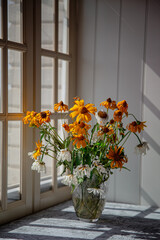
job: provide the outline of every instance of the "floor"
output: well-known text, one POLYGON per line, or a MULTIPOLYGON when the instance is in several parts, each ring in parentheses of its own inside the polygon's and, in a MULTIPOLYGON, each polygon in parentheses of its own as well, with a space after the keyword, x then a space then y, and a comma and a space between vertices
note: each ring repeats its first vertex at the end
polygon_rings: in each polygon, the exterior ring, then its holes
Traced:
POLYGON ((78 220, 75 214, 71 200, 66 202, 58 205, 47 209, 40 212, 23 218, 6 225, 0 226, 0 240, 52 240, 83 240, 107 240, 105 239, 114 240, 131 240, 135 239, 138 240, 143 239, 147 240, 160 239, 160 208, 155 208, 151 207, 130 205, 113 203, 106 203, 105 208, 101 217, 99 221, 95 223, 89 223, 83 222, 78 220))

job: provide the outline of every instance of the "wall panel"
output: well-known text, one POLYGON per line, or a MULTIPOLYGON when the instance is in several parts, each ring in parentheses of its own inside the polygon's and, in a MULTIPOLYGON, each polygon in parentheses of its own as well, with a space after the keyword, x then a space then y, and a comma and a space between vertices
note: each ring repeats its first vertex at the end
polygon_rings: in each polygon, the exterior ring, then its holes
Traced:
POLYGON ((146 33, 146 52, 144 61, 145 63, 145 69, 143 98, 144 108, 144 119, 147 120, 147 127, 144 133, 144 140, 149 142, 150 146, 150 150, 147 155, 142 158, 142 181, 141 192, 142 200, 141 198, 143 204, 155 205, 160 206, 160 190, 159 185, 160 179, 160 175, 159 171, 160 167, 160 138, 159 140, 160 132, 160 96, 159 92, 160 88, 160 69, 159 65, 160 61, 160 26, 159 28, 160 20, 160 2, 157 0, 149 1, 147 6, 148 10, 147 18, 146 33))
MULTIPOLYGON (((137 157, 134 152, 134 147, 137 143, 135 136, 131 137, 129 142, 126 146, 128 158, 128 167, 131 171, 117 171, 110 180, 110 187, 108 200, 112 201, 139 204, 140 203, 160 206, 160 192, 159 188, 160 176, 159 172, 160 166, 160 143, 159 139, 160 133, 159 127, 160 113, 160 97, 159 93, 160 85, 160 72, 159 68, 160 56, 160 31, 159 27, 160 19, 160 4, 158 0, 92 0, 79 1, 78 32, 78 45, 77 86, 77 95, 83 97, 88 102, 92 101, 97 105, 106 98, 110 97, 114 99, 121 100, 126 99, 129 106, 129 111, 135 114, 139 120, 147 120, 147 127, 143 133, 144 140, 149 142, 151 149, 144 158, 137 157)), ((133 118, 129 118, 126 122, 131 122, 133 118)))
MULTIPOLYGON (((129 112, 134 113, 141 121, 141 90, 143 75, 143 65, 144 43, 145 17, 145 1, 131 0, 122 0, 121 18, 120 41, 119 59, 118 94, 118 100, 126 99, 128 103, 129 107, 129 112)), ((134 153, 134 147, 138 142, 134 135, 129 139, 126 145, 126 151, 128 158, 128 163, 127 165, 131 172, 124 171, 119 173, 116 180, 116 201, 135 203, 139 204, 139 194, 140 172, 140 159, 134 153)), ((134 121, 133 117, 128 117, 125 122, 130 122, 134 121)))

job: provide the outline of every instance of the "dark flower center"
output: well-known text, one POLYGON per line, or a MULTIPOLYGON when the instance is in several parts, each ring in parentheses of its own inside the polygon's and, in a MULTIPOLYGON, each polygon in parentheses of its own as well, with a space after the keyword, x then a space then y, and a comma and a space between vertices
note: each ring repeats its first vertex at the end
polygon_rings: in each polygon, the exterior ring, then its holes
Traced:
POLYGON ((81 111, 82 114, 84 114, 88 112, 87 108, 85 107, 83 107, 81 111))
POLYGON ((125 102, 127 101, 123 102, 123 107, 127 107, 127 102, 125 102))
POLYGON ((60 101, 59 105, 62 106, 64 105, 63 101, 60 101))
POLYGON ((109 128, 108 127, 104 127, 103 130, 104 133, 108 133, 109 132, 109 128))
POLYGON ((114 120, 112 118, 110 121, 110 124, 113 124, 114 122, 114 120))
POLYGON ((85 127, 85 123, 81 122, 80 121, 79 126, 80 128, 84 128, 85 127))
POLYGON ((107 114, 106 112, 100 111, 99 110, 98 115, 101 119, 102 118, 106 119, 108 115, 107 114))
POLYGON ((135 120, 133 123, 132 121, 132 126, 137 126, 137 122, 135 120))
POLYGON ((46 118, 47 115, 46 112, 41 112, 41 116, 42 118, 46 118))
POLYGON ((110 97, 109 99, 108 97, 107 102, 111 103, 112 101, 110 97))

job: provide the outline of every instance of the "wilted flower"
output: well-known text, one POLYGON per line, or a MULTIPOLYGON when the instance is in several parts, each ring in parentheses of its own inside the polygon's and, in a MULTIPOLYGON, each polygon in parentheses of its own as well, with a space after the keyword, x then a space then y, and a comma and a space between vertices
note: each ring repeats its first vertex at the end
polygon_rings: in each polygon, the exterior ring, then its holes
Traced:
POLYGON ((37 171, 38 173, 42 172, 45 173, 46 171, 46 167, 44 162, 39 162, 41 161, 37 160, 35 161, 34 161, 31 167, 31 169, 37 171))
POLYGON ((142 142, 142 143, 136 146, 135 149, 135 153, 138 154, 142 154, 146 155, 146 150, 149 150, 149 147, 147 142, 142 142))
POLYGON ((71 186, 72 184, 76 186, 78 184, 77 179, 74 175, 70 174, 69 175, 65 175, 63 179, 62 178, 61 182, 66 185, 71 186))
POLYGON ((91 171, 92 169, 88 166, 90 165, 85 164, 87 165, 81 165, 83 164, 80 165, 75 169, 73 174, 77 177, 79 178, 83 178, 85 176, 89 178, 90 176, 91 171))
POLYGON ((96 112, 95 116, 99 125, 103 126, 107 123, 108 117, 108 116, 107 112, 103 111, 100 111, 96 112))
POLYGON ((107 174, 107 171, 106 170, 100 162, 99 160, 94 160, 92 164, 92 169, 96 168, 98 172, 98 173, 103 174, 107 174))
POLYGON ((98 195, 100 195, 100 198, 103 198, 104 196, 104 190, 96 188, 87 188, 88 192, 88 193, 92 193, 97 196, 98 195))
POLYGON ((57 160, 63 162, 66 160, 66 161, 71 162, 71 153, 66 149, 61 149, 59 153, 58 151, 57 158, 57 160))

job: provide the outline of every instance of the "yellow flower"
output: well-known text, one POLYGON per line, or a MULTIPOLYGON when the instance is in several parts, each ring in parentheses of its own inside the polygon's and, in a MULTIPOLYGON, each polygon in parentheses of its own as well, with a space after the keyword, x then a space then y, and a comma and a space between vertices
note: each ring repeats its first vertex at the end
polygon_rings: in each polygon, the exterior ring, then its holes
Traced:
POLYGON ((116 101, 112 101, 111 98, 108 98, 107 100, 100 103, 100 105, 101 105, 107 108, 108 109, 112 109, 113 110, 117 108, 116 103, 116 101))
POLYGON ((38 116, 37 112, 31 111, 32 112, 28 111, 27 112, 27 113, 25 117, 23 119, 24 124, 28 124, 28 122, 30 127, 36 127, 34 126, 39 127, 39 125, 40 127, 39 122, 37 118, 37 114, 38 116))
POLYGON ((75 105, 71 108, 70 107, 70 111, 74 111, 71 113, 70 112, 70 117, 73 118, 77 116, 76 120, 77 122, 82 121, 89 122, 91 120, 91 116, 90 113, 94 115, 97 110, 97 108, 93 106, 95 105, 93 104, 89 104, 91 103, 84 105, 84 100, 77 100, 79 101, 75 101, 75 105))
POLYGON ((64 104, 63 101, 60 101, 60 102, 54 105, 54 109, 56 112, 60 112, 65 111, 63 112, 68 111, 68 105, 64 104))
POLYGON ((44 111, 37 114, 36 117, 38 120, 40 125, 46 122, 50 122, 50 117, 51 113, 48 109, 47 111, 44 111))
POLYGON ((123 164, 127 162, 128 160, 126 156, 125 156, 123 151, 124 149, 124 148, 120 146, 120 147, 115 146, 114 148, 112 147, 110 147, 109 152, 106 156, 107 158, 112 160, 111 164, 111 168, 122 168, 123 164))
POLYGON ((38 143, 36 143, 37 148, 35 150, 32 156, 34 159, 38 159, 36 158, 39 157, 41 154, 41 148, 43 145, 41 144, 43 143, 38 140, 38 143))
POLYGON ((87 144, 87 141, 89 143, 88 139, 86 139, 81 133, 80 135, 76 135, 72 137, 73 143, 73 145, 77 145, 76 146, 79 150, 80 147, 85 148, 87 144))
POLYGON ((89 125, 82 121, 78 122, 75 121, 74 123, 69 125, 70 129, 70 130, 74 136, 76 133, 77 135, 81 134, 86 135, 88 130, 91 128, 91 125, 89 125))

